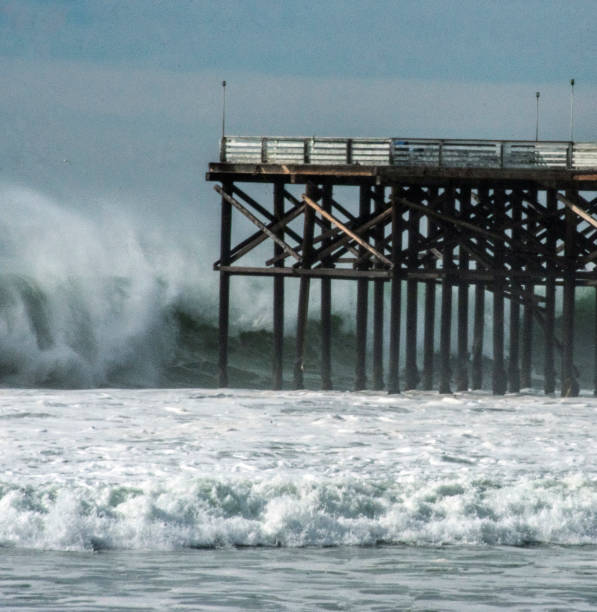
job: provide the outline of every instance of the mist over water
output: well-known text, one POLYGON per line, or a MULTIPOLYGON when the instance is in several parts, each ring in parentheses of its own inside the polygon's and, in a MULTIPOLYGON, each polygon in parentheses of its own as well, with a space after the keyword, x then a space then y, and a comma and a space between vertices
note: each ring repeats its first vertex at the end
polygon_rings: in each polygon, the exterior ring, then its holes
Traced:
POLYGON ((0 254, 0 381, 6 385, 94 386, 119 383, 129 385, 160 385, 163 381, 163 369, 174 360, 179 333, 175 314, 182 309, 191 316, 211 318, 209 296, 201 270, 204 265, 196 251, 191 258, 184 244, 175 242, 150 225, 114 206, 98 206, 95 214, 62 205, 35 191, 19 187, 2 187, 0 196, 2 204, 0 254))

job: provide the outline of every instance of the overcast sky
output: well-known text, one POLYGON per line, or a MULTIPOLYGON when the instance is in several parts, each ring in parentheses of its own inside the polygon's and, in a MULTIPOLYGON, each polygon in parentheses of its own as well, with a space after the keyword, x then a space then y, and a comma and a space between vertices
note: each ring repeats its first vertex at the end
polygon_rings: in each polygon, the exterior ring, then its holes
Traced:
POLYGON ((535 91, 541 91, 541 138, 568 139, 570 114, 569 79, 575 77, 575 135, 578 140, 597 140, 597 0, 402 0, 286 1, 254 0, 0 0, 0 72, 3 82, 0 100, 0 183, 25 185, 70 205, 92 209, 97 201, 105 199, 154 215, 182 219, 186 229, 209 241, 203 220, 214 220, 218 199, 203 178, 209 160, 216 161, 221 120, 221 80, 228 80, 228 133, 262 135, 408 136, 412 137, 535 138, 535 91))

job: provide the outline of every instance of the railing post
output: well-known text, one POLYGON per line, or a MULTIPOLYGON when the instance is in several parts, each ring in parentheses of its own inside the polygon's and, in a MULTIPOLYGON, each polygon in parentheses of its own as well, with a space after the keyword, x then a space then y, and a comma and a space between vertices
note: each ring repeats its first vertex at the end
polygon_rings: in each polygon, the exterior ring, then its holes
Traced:
POLYGON ((222 162, 226 162, 226 137, 222 137, 220 140, 220 161, 222 162))

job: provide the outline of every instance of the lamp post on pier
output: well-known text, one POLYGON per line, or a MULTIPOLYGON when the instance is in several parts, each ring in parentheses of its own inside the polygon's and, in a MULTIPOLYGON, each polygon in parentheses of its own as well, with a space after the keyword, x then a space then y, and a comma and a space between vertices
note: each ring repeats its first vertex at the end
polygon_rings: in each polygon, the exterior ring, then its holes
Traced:
POLYGON ((540 93, 538 90, 536 93, 536 136, 535 140, 538 141, 539 131, 539 103, 540 93))
POLYGON ((570 81, 571 90, 570 91, 570 141, 573 142, 574 140, 574 90, 575 80, 573 77, 570 81))

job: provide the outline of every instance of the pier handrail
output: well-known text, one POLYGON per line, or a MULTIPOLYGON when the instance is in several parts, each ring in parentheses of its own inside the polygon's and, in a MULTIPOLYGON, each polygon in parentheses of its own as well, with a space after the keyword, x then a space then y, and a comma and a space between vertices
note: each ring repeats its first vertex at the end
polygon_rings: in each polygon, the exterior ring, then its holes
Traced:
POLYGON ((274 164, 346 165, 461 168, 517 168, 579 170, 597 168, 597 142, 540 141, 524 140, 431 139, 421 138, 348 138, 314 137, 302 138, 282 137, 226 136, 220 140, 220 161, 224 163, 274 164))

